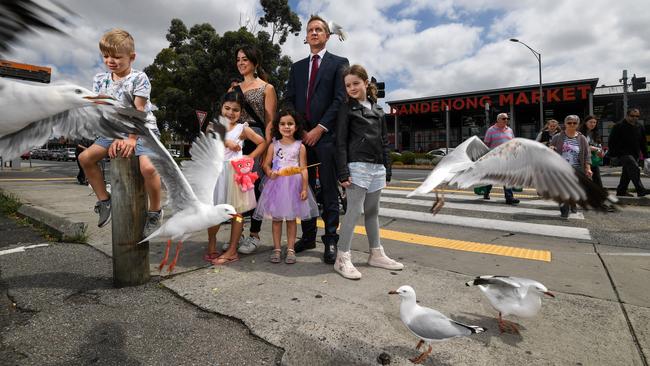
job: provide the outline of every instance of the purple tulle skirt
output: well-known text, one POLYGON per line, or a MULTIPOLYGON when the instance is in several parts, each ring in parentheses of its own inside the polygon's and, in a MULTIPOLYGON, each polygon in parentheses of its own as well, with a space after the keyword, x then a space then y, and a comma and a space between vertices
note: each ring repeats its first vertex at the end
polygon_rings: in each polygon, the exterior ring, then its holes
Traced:
POLYGON ((259 220, 264 219, 270 219, 277 221, 300 219, 303 220, 317 217, 319 213, 317 205, 312 192, 309 186, 307 191, 308 195, 306 200, 300 200, 300 194, 302 187, 302 178, 301 174, 287 176, 280 176, 275 179, 265 178, 263 189, 260 197, 253 217, 259 220))

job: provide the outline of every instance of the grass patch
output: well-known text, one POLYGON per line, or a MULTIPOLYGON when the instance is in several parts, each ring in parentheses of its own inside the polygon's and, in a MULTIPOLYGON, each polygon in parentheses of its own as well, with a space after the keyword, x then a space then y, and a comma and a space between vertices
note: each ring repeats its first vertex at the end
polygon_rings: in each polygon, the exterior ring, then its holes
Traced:
POLYGON ((18 210, 22 204, 14 195, 5 193, 5 192, 0 190, 0 212, 6 215, 11 216, 15 215, 18 210))
POLYGON ((30 227, 35 230, 49 242, 61 242, 85 244, 88 240, 88 236, 85 231, 82 233, 71 237, 67 236, 63 237, 59 233, 43 224, 39 222, 32 220, 27 217, 23 217, 17 213, 22 204, 17 197, 0 190, 0 212, 6 216, 15 220, 18 225, 25 227, 30 227))

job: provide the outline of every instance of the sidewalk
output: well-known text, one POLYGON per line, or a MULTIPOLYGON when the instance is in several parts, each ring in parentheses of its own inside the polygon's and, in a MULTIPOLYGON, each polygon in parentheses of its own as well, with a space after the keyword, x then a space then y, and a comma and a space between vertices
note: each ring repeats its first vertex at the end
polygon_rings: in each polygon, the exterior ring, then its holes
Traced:
MULTIPOLYGON (((408 358, 418 354, 414 347, 418 339, 407 331, 399 319, 399 298, 387 295, 388 291, 405 284, 412 285, 417 291, 420 304, 430 306, 458 320, 488 328, 484 334, 433 345, 433 352, 426 365, 544 364, 551 365, 581 364, 586 365, 644 365, 620 305, 608 283, 603 282, 605 298, 598 298, 569 293, 570 289, 550 288, 558 297, 545 301, 541 314, 533 319, 515 320, 521 325, 522 335, 500 335, 494 319, 495 313, 477 289, 463 286, 472 276, 419 265, 413 258, 407 259, 405 271, 392 272, 365 266, 368 253, 353 251, 353 262, 358 263, 364 278, 359 281, 345 280, 321 262, 322 246, 299 255, 297 264, 291 266, 268 263, 269 245, 260 248, 256 254, 241 257, 240 261, 224 267, 211 267, 201 260, 205 248, 206 233, 198 233, 184 244, 177 268, 172 276, 161 276, 160 283, 199 308, 239 319, 256 335, 286 351, 282 360, 286 365, 373 365, 382 351, 391 355, 391 365, 409 365, 408 358)), ((17 197, 24 205, 20 212, 37 221, 51 223, 61 230, 85 226, 88 244, 111 256, 111 227, 97 228, 93 208, 95 201, 88 188, 64 179, 56 182, 0 182, 0 189, 17 197)), ((650 358, 650 309, 647 304, 639 306, 627 304, 626 309, 639 337, 638 341, 646 359, 650 358)), ((164 242, 150 242, 151 274, 158 275, 156 266, 162 255, 164 242)), ((270 223, 264 221, 262 235, 263 243, 271 243, 270 223)), ((230 236, 225 226, 217 238, 221 242, 230 236)), ((606 281, 607 275, 600 267, 598 277, 606 281)), ((623 272, 610 276, 628 276, 623 272)), ((595 261, 589 264, 577 264, 598 266, 595 261)))

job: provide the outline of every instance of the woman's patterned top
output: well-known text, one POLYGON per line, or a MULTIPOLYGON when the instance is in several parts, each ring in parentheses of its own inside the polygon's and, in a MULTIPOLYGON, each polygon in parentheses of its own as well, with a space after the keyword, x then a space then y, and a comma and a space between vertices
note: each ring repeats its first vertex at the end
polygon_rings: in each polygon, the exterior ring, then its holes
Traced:
MULTIPOLYGON (((264 84, 264 86, 247 90, 243 93, 247 102, 252 108, 256 113, 260 120, 264 123, 265 109, 265 89, 268 84, 264 84)), ((241 123, 248 123, 252 127, 258 127, 264 130, 264 125, 260 126, 247 112, 246 109, 242 108, 240 120, 241 123)))

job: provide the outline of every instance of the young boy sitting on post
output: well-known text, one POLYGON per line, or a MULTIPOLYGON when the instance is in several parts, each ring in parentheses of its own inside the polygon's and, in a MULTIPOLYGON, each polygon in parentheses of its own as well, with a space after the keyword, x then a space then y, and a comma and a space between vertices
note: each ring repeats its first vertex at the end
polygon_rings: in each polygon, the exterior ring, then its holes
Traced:
MULTIPOLYGON (((111 215, 111 197, 107 191, 102 173, 97 163, 107 156, 114 158, 118 156, 128 157, 135 153, 139 160, 140 171, 144 179, 145 189, 149 198, 149 210, 143 234, 146 237, 159 227, 162 220, 161 197, 161 181, 159 176, 147 155, 153 153, 142 145, 142 140, 135 135, 129 135, 122 139, 112 139, 100 137, 92 145, 79 155, 79 161, 85 172, 87 180, 93 189, 98 199, 94 209, 99 216, 98 226, 103 227, 109 222, 111 215)), ((103 35, 99 42, 99 46, 107 72, 98 73, 93 79, 93 89, 95 93, 111 96, 126 106, 130 106, 147 113, 147 127, 159 135, 155 118, 152 112, 152 105, 150 101, 151 85, 146 74, 130 68, 136 56, 135 51, 134 40, 128 32, 120 29, 113 29, 103 35)))

